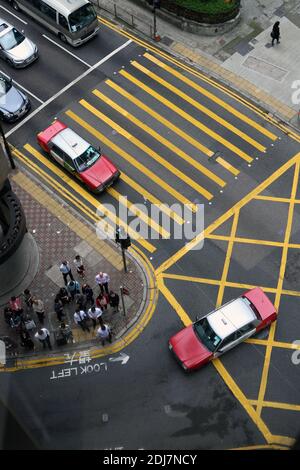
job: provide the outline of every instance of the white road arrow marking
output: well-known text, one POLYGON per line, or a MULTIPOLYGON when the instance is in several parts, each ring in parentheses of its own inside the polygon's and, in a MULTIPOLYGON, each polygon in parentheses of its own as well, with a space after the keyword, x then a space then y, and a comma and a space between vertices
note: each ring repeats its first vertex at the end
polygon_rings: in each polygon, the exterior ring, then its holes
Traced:
POLYGON ((113 362, 117 362, 122 361, 122 365, 125 365, 128 361, 130 357, 128 355, 121 352, 119 357, 113 358, 109 358, 109 361, 113 362))

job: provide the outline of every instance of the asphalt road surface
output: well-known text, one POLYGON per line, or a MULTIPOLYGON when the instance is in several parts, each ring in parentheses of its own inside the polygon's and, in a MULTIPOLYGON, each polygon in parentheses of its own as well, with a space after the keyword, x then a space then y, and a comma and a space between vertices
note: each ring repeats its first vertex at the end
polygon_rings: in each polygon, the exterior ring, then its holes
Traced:
POLYGON ((300 383, 290 345, 300 337, 298 322, 297 268, 299 249, 298 207, 289 200, 299 198, 297 186, 299 139, 261 110, 232 91, 151 45, 119 33, 107 24, 103 24, 97 37, 77 50, 63 45, 50 33, 21 13, 12 18, 8 4, 2 2, 0 15, 22 29, 39 46, 40 58, 27 69, 16 71, 1 62, 1 69, 30 95, 33 107, 30 114, 19 123, 4 127, 8 140, 15 148, 16 160, 63 199, 67 193, 69 203, 91 222, 95 223, 104 205, 110 204, 120 216, 120 208, 139 203, 149 210, 151 203, 179 204, 170 229, 156 221, 149 211, 145 227, 155 233, 197 225, 195 206, 203 203, 206 238, 201 250, 185 244, 190 239, 142 239, 135 242, 149 259, 156 272, 160 290, 158 305, 146 330, 122 352, 130 357, 127 362, 107 357, 86 364, 64 365, 1 374, 1 400, 36 448, 109 449, 186 449, 251 447, 268 445, 289 446, 299 431, 299 399, 300 383), (196 374, 185 375, 167 349, 168 338, 190 321, 255 285, 262 286, 282 312, 275 330, 240 346, 214 365, 210 364, 196 374), (43 154, 36 141, 36 134, 50 124, 55 117, 62 120, 110 157, 121 170, 122 176, 118 183, 99 196, 92 195, 43 154), (119 196, 128 196, 128 201, 118 205, 119 196), (185 213, 179 211, 188 203, 190 208, 185 213), (285 252, 284 243, 295 245, 285 252))

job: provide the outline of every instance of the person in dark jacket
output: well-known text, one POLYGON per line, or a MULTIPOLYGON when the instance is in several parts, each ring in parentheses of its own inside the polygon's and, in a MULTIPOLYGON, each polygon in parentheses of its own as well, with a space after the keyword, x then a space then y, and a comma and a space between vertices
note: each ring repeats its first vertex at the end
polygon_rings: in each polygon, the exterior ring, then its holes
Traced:
POLYGON ((60 299, 58 295, 55 297, 54 304, 54 309, 56 313, 58 321, 61 322, 64 315, 63 307, 63 303, 61 299, 60 299))
POLYGON ((109 302, 111 306, 114 309, 114 313, 117 313, 119 309, 119 295, 116 293, 112 291, 110 291, 109 296, 109 302))
POLYGON ((94 294, 92 289, 89 284, 84 284, 82 287, 82 295, 83 293, 86 297, 86 300, 87 304, 94 305, 94 294))
POLYGON ((281 42, 279 41, 280 35, 280 31, 279 27, 280 23, 278 20, 274 25, 271 33, 272 41, 272 47, 274 44, 275 38, 277 42, 277 44, 281 42))

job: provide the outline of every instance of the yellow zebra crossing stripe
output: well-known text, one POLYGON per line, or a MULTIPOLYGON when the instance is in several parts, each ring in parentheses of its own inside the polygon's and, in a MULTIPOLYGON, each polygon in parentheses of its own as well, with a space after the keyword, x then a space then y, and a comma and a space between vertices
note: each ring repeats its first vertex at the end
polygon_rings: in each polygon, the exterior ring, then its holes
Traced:
POLYGON ((143 68, 144 73, 146 73, 145 70, 147 70, 147 75, 163 86, 168 89, 173 93, 189 103, 197 109, 224 127, 244 140, 261 152, 266 152, 266 147, 259 143, 249 136, 231 124, 226 120, 222 118, 214 112, 209 109, 182 91, 177 87, 173 85, 154 73, 145 68, 143 68))
MULTIPOLYGON (((108 79, 105 83, 117 92, 123 96, 135 105, 151 116, 166 127, 171 130, 203 153, 209 157, 213 157, 213 152, 195 139, 179 128, 135 97, 122 88, 114 82, 108 79)), ((225 181, 220 178, 196 160, 180 149, 177 149, 171 142, 165 139, 166 143, 164 144, 173 149, 175 147, 174 152, 180 157, 188 163, 213 181, 217 184, 222 187, 226 185, 225 181)), ((217 159, 222 166, 229 170, 230 165, 223 159, 221 160, 219 156, 217 159)), ((232 167, 235 175, 240 172, 232 167)), ((92 92, 97 96, 97 91, 92 92)), ((110 103, 106 101, 108 105, 110 103)))
MULTIPOLYGON (((212 138, 220 143, 233 152, 241 158, 249 163, 254 159, 248 155, 243 151, 217 133, 213 131, 203 124, 191 116, 176 105, 163 97, 145 84, 137 79, 127 72, 122 69, 119 73, 123 76, 155 98, 164 105, 202 131, 208 135, 212 138)), ((151 77, 152 73, 144 67, 135 61, 130 64, 132 65, 147 75, 151 77)))
POLYGON ((145 57, 160 67, 164 69, 177 78, 185 83, 189 86, 208 98, 233 115, 253 128, 254 128, 262 134, 273 141, 277 140, 278 137, 253 120, 237 110, 233 107, 193 81, 184 75, 172 68, 149 53, 145 53, 144 56, 145 57))
POLYGON ((120 177, 125 183, 131 187, 138 193, 143 196, 145 200, 149 200, 153 205, 155 205, 170 218, 180 225, 184 224, 184 221, 181 216, 169 208, 169 206, 163 203, 139 184, 123 172, 120 177))
POLYGON ((150 170, 143 165, 137 160, 132 156, 123 150, 123 149, 112 142, 103 134, 97 130, 77 115, 71 110, 67 110, 66 115, 86 130, 92 135, 109 147, 127 162, 128 162, 135 168, 145 175, 155 183, 162 188, 167 192, 173 196, 175 200, 177 200, 189 207, 190 207, 193 212, 197 212, 197 206, 159 177, 150 170))
MULTIPOLYGON (((206 199, 210 200, 214 197, 210 192, 206 190, 192 179, 182 172, 180 170, 163 158, 156 152, 135 137, 119 125, 113 121, 106 115, 84 100, 80 100, 80 104, 86 109, 111 127, 121 135, 126 138, 135 145, 157 162, 164 167, 169 171, 174 174, 177 178, 182 180, 200 194, 202 194, 206 199)), ((118 110, 122 109, 122 114, 125 115, 129 119, 131 119, 130 115, 124 110, 115 104, 114 108, 118 110)), ((99 91, 96 96, 100 96, 101 94, 99 91)), ((149 127, 141 123, 141 124, 142 126, 149 127)))
MULTIPOLYGON (((69 177, 55 165, 47 159, 38 151, 29 144, 24 145, 24 149, 49 169, 63 181, 67 185, 80 195, 94 207, 100 212, 105 215, 106 220, 109 219, 116 226, 122 226, 130 236, 144 247, 148 251, 152 253, 157 250, 153 245, 146 240, 139 238, 139 234, 133 230, 118 217, 114 213, 110 211, 94 197, 92 196, 77 183, 69 177)), ((98 220, 102 219, 100 216, 98 220)))

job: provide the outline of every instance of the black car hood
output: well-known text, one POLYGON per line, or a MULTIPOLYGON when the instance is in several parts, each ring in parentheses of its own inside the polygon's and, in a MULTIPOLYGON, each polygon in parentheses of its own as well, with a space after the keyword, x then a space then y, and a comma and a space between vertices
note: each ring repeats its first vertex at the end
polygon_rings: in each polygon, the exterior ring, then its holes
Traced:
POLYGON ((22 95, 17 89, 12 86, 8 92, 4 95, 0 97, 0 109, 1 109, 8 112, 13 113, 17 112, 23 105, 25 101, 22 95))

